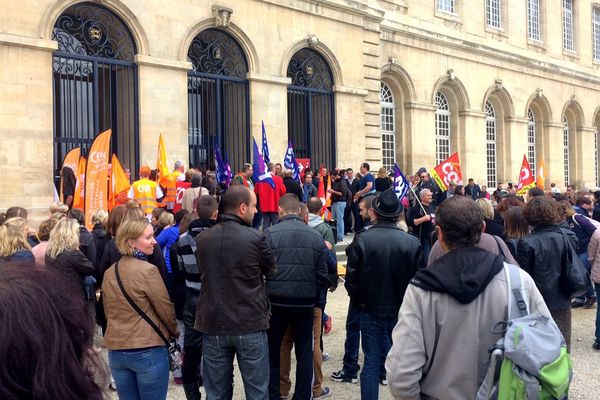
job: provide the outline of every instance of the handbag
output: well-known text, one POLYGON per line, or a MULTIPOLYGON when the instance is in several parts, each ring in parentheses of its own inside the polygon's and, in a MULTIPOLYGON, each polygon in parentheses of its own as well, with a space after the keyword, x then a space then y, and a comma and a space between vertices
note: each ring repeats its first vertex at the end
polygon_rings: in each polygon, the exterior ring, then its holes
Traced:
POLYGON ((115 265, 115 272, 117 283, 123 295, 131 306, 138 314, 141 317, 148 323, 164 342, 168 349, 169 357, 169 363, 170 371, 173 371, 181 367, 182 363, 181 350, 176 338, 173 336, 169 339, 163 334, 159 328, 135 303, 126 292, 119 275, 118 268, 119 261, 115 265))
POLYGON ((575 250, 568 240, 563 232, 561 232, 563 237, 565 259, 561 273, 560 280, 560 285, 563 292, 571 298, 584 295, 590 286, 590 281, 589 276, 585 267, 579 258, 575 250))

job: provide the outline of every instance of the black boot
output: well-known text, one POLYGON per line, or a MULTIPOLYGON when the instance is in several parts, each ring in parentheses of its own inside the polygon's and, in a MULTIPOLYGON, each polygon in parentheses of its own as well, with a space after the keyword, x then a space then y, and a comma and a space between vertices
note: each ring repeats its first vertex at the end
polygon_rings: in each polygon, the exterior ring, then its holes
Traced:
POLYGON ((198 385, 194 384, 184 384, 183 387, 185 395, 187 400, 201 400, 201 393, 200 393, 198 385))

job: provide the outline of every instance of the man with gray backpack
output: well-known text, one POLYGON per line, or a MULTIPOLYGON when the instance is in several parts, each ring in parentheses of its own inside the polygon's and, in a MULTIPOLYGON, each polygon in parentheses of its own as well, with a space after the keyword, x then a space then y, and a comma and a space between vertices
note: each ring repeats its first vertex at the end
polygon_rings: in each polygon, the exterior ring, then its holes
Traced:
POLYGON ((388 384, 394 399, 476 399, 480 393, 481 399, 525 399, 530 385, 523 384, 524 380, 539 382, 551 396, 538 398, 565 398, 570 380, 570 363, 563 340, 532 278, 525 272, 504 262, 503 255, 495 255, 475 246, 484 228, 483 217, 474 201, 464 196, 455 196, 444 201, 436 211, 436 229, 440 244, 446 254, 425 269, 418 271, 406 292, 392 336, 393 344, 386 361, 388 384), (535 367, 521 364, 518 351, 533 344, 542 347, 550 360, 534 360, 535 367), (499 396, 496 369, 493 364, 489 374, 490 354, 495 348, 499 349, 492 360, 497 362, 501 386, 499 396), (557 370, 539 372, 549 361, 557 370), (511 337, 513 348, 501 349, 507 339, 511 337), (530 313, 529 321, 522 321, 521 313, 530 313), (522 295, 519 301, 512 299, 517 292, 522 295), (551 377, 552 383, 542 382, 547 375, 551 377), (540 330, 547 335, 536 335, 540 330), (485 380, 487 385, 480 390, 485 380))

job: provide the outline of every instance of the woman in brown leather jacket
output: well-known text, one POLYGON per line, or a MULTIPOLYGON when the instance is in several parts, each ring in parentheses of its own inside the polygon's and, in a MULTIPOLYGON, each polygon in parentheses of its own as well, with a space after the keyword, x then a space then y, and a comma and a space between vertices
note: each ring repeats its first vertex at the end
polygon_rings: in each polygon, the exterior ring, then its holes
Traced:
POLYGON ((123 399, 166 399, 169 376, 169 360, 167 347, 159 334, 136 311, 124 296, 117 279, 117 271, 124 290, 135 304, 151 319, 165 337, 179 336, 174 309, 158 269, 147 261, 147 257, 154 252, 155 241, 152 227, 145 218, 125 220, 117 231, 116 242, 117 247, 123 256, 105 272, 102 288, 104 299, 104 308, 108 322, 104 340, 109 352, 110 369, 115 380, 119 397, 123 399))

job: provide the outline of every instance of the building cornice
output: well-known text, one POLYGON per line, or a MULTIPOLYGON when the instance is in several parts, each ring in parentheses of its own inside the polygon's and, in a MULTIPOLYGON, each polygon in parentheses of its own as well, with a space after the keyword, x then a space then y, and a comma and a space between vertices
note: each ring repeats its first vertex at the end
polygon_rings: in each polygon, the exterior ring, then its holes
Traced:
POLYGON ((248 72, 247 75, 247 79, 251 82, 256 82, 272 84, 276 85, 289 86, 292 81, 290 77, 273 76, 261 75, 256 73, 248 72))
POLYGON ((334 85, 332 89, 333 89, 334 93, 339 93, 357 96, 361 96, 363 97, 367 96, 369 92, 365 89, 349 87, 345 86, 338 85, 334 85))
POLYGON ((53 52, 58 50, 58 42, 52 40, 16 35, 5 33, 0 33, 0 44, 20 47, 24 47, 46 51, 53 52))
MULTIPOLYGON (((447 49, 454 49, 464 51, 468 53, 483 56, 492 61, 482 60, 478 62, 498 66, 496 61, 500 60, 526 67, 531 69, 543 72, 547 72, 572 79, 574 78, 587 83, 600 84, 600 77, 593 74, 576 69, 509 51, 488 46, 478 42, 451 36, 406 24, 400 24, 396 27, 382 24, 381 29, 381 40, 391 42, 399 42, 399 40, 394 40, 393 36, 397 35, 411 39, 402 44, 408 46, 423 49, 423 47, 415 43, 415 39, 420 40, 439 45, 447 53, 447 49)), ((466 60, 471 60, 474 58, 453 53, 454 57, 462 58, 466 60)), ((431 47, 427 47, 428 51, 440 52, 431 47)), ((523 73, 534 75, 526 70, 523 73)))
POLYGON ((145 65, 160 68, 189 71, 192 70, 193 66, 191 62, 182 62, 177 60, 161 58, 149 56, 138 54, 134 55, 134 61, 139 65, 145 65))

